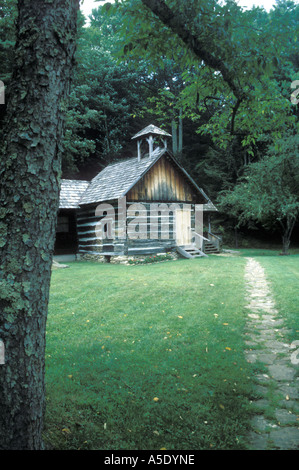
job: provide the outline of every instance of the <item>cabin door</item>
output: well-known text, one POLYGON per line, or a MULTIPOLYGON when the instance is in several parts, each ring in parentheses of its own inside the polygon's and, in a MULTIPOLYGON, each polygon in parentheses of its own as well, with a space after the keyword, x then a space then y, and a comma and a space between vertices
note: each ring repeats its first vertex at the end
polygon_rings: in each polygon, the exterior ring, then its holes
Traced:
POLYGON ((177 209, 176 212, 176 242, 178 246, 186 245, 190 245, 191 243, 191 210, 189 209, 177 209))

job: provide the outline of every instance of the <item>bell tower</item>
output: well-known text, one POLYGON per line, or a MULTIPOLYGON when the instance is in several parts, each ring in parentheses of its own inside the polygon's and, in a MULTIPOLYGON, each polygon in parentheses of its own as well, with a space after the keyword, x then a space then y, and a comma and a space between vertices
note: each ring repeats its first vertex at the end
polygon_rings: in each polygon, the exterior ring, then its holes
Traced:
POLYGON ((132 139, 137 139, 137 155, 138 161, 141 161, 141 145, 143 140, 147 140, 149 148, 148 155, 150 159, 154 151, 154 145, 155 141, 158 137, 162 138, 164 144, 164 148, 167 148, 167 138, 173 136, 165 131, 151 124, 133 136, 132 139))

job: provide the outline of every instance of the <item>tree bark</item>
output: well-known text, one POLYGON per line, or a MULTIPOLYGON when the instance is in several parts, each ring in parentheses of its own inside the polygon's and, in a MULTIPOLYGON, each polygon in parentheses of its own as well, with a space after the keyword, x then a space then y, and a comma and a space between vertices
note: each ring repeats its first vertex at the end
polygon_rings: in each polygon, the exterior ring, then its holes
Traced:
POLYGON ((183 124, 182 111, 180 108, 179 121, 178 139, 178 152, 181 156, 182 155, 183 149, 183 124))
POLYGON ((282 238, 283 248, 282 253, 283 255, 287 255, 288 253, 290 242, 290 238, 286 235, 285 237, 285 234, 282 238))
POLYGON ((296 220, 296 217, 287 216, 285 225, 281 224, 284 229, 282 237, 282 241, 283 249, 282 253, 283 255, 287 255, 289 254, 288 250, 290 245, 291 237, 296 220))
POLYGON ((68 95, 75 45, 78 0, 18 0, 17 37, 13 75, 1 150, 0 176, 1 180, 0 193, 0 338, 5 348, 5 363, 0 366, 0 449, 21 450, 35 450, 43 448, 42 435, 45 397, 44 371, 45 335, 52 258, 55 236, 55 229, 59 195, 60 153, 64 126, 63 113, 64 102, 68 95))
POLYGON ((172 122, 172 147, 173 155, 176 156, 178 152, 178 147, 177 130, 177 125, 175 121, 175 119, 173 119, 172 122))

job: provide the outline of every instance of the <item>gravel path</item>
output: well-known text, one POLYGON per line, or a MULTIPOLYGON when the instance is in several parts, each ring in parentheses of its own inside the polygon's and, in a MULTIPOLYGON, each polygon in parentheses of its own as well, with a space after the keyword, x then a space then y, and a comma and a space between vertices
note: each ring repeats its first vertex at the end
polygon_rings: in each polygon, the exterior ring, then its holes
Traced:
POLYGON ((245 273, 245 280, 247 289, 248 315, 246 330, 246 344, 248 348, 245 352, 247 361, 251 363, 262 363, 265 367, 265 372, 255 376, 255 394, 257 399, 251 402, 254 412, 251 424, 252 428, 248 436, 248 447, 252 450, 290 450, 299 449, 299 367, 298 362, 299 354, 298 350, 299 342, 289 345, 286 338, 289 332, 275 305, 270 285, 266 278, 262 266, 254 258, 247 258, 245 273))

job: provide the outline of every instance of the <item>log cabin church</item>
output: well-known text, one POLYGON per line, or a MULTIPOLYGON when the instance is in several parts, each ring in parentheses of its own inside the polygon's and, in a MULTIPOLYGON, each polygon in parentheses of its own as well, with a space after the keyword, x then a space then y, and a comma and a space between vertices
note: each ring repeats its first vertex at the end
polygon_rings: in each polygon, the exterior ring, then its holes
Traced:
POLYGON ((83 257, 103 256, 110 260, 110 256, 143 256, 176 251, 183 257, 190 258, 205 256, 210 252, 218 252, 220 247, 220 239, 211 233, 210 222, 210 214, 217 210, 209 198, 177 161, 168 148, 167 141, 171 135, 153 125, 150 125, 131 138, 137 142, 137 156, 128 160, 123 160, 109 165, 90 181, 63 179, 61 183, 59 208, 56 235, 55 254, 75 253, 83 257), (203 232, 203 226, 208 227, 203 232), (156 145, 162 142, 162 146, 156 145))

